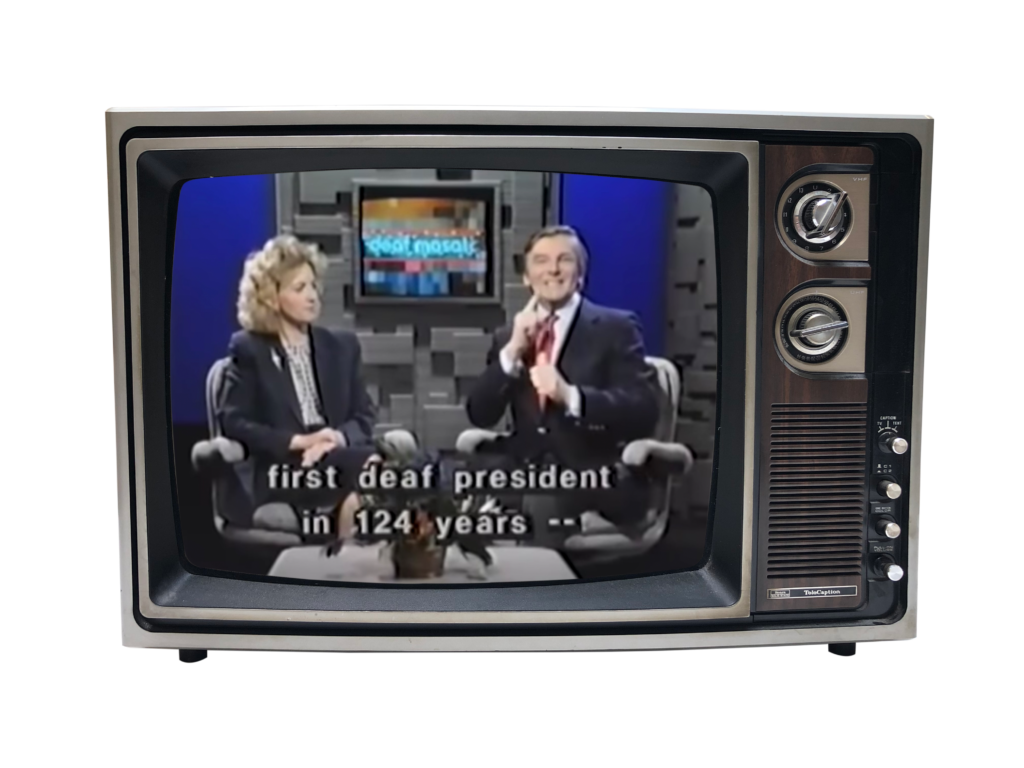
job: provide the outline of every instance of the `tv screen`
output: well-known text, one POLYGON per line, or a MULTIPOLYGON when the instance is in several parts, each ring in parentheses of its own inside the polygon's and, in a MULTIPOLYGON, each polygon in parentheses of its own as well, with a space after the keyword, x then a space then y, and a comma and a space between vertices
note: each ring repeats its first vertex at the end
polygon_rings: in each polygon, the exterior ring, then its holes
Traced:
POLYGON ((459 181, 441 180, 442 169, 364 169, 196 179, 184 183, 178 200, 171 298, 170 376, 179 504, 185 556, 198 568, 272 578, 404 586, 574 581, 681 571, 698 565, 705 550, 716 428, 719 307, 714 213, 709 193, 699 186, 651 179, 535 171, 466 170, 459 181), (639 468, 623 457, 654 441, 683 465, 639 468), (230 461, 211 469, 203 453, 227 445, 230 461))
POLYGON ((495 284, 493 269, 495 259, 491 219, 494 202, 494 189, 454 189, 442 186, 406 188, 365 184, 358 187, 358 244, 357 297, 374 299, 486 299, 493 296, 495 284))

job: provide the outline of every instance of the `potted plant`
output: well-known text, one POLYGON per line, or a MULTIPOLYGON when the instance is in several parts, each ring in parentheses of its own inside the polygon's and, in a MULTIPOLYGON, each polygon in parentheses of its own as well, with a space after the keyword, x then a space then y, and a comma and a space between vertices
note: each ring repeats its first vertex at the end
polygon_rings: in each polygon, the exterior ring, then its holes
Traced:
POLYGON ((424 578, 437 577, 443 574, 447 545, 438 540, 435 519, 428 510, 421 506, 410 509, 412 513, 412 529, 408 534, 396 529, 395 537, 389 544, 390 557, 396 578, 424 578))
MULTIPOLYGON (((395 578, 423 579, 440 577, 444 572, 445 558, 449 547, 456 546, 469 565, 471 578, 486 578, 486 568, 492 564, 493 558, 487 548, 488 539, 474 534, 456 534, 452 525, 448 526, 448 538, 441 539, 438 518, 454 518, 458 516, 488 514, 499 510, 498 504, 487 496, 465 494, 455 498, 448 489, 434 489, 419 491, 394 490, 388 491, 379 489, 361 494, 361 511, 378 516, 381 510, 388 512, 387 519, 392 522, 381 539, 388 542, 380 556, 388 557, 393 565, 395 578)), ((383 454, 380 469, 404 470, 431 460, 429 456, 406 457, 383 454)), ((326 553, 330 556, 338 554, 344 542, 337 541, 327 546, 326 553)))
POLYGON ((474 535, 451 535, 445 542, 439 539, 436 521, 440 517, 451 517, 486 513, 484 497, 474 495, 456 499, 444 493, 435 493, 428 496, 404 500, 404 508, 412 512, 412 527, 396 528, 389 547, 396 578, 424 578, 437 577, 443 574, 446 554, 449 546, 455 546, 470 564, 470 576, 485 578, 485 570, 493 561, 484 539, 474 535))

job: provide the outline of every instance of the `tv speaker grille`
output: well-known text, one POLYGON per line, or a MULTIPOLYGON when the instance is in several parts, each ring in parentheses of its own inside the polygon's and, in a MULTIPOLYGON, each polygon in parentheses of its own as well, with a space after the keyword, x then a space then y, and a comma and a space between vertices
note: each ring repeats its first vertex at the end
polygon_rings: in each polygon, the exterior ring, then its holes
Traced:
POLYGON ((767 574, 769 578, 793 578, 823 576, 863 576, 865 528, 868 413, 866 403, 815 403, 811 404, 774 404, 771 411, 770 435, 767 574))

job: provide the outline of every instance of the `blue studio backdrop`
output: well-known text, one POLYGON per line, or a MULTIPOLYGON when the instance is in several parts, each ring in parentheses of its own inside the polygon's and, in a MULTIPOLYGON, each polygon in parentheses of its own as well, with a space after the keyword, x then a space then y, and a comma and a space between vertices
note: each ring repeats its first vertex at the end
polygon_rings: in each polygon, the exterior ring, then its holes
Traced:
MULTIPOLYGON (((272 175, 196 179, 182 185, 176 221, 171 300, 170 378, 173 422, 181 424, 206 424, 205 379, 212 362, 225 355, 231 334, 238 329, 236 314, 237 291, 245 258, 276 234, 275 183, 272 175)), ((563 174, 561 186, 561 221, 579 229, 591 254, 585 294, 596 303, 631 310, 641 318, 648 354, 663 352, 665 328, 664 278, 671 247, 670 226, 674 184, 649 180, 563 174)))
POLYGON ((239 328, 236 318, 236 303, 243 264, 248 254, 261 248, 276 232, 275 187, 272 174, 200 179, 185 182, 180 192, 174 242, 170 322, 170 373, 172 418, 175 423, 206 424, 205 383, 207 372, 214 361, 225 356, 231 335, 239 328))
POLYGON ((674 184, 652 180, 601 176, 563 174, 561 178, 561 222, 577 229, 586 243, 590 257, 584 290, 587 297, 599 304, 634 311, 641 320, 647 354, 660 355, 664 348, 665 322, 665 276, 671 252, 671 217, 674 204, 674 184))

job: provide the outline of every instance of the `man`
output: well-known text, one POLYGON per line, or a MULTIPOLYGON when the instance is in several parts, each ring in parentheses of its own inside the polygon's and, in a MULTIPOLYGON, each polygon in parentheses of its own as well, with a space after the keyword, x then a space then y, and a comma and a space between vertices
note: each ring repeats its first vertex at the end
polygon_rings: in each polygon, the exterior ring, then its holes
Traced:
MULTIPOLYGON (((496 443, 493 450, 518 461, 553 462, 565 467, 583 468, 616 463, 626 442, 651 436, 659 416, 655 372, 646 364, 643 340, 638 320, 632 313, 599 306, 581 295, 589 255, 576 231, 569 226, 549 226, 532 235, 524 248, 523 281, 533 296, 511 325, 496 332, 486 369, 474 384, 467 402, 468 419, 479 428, 493 428, 509 409, 514 432, 496 443)), ((614 521, 644 514, 643 499, 605 493, 600 497, 577 499, 579 508, 597 502, 602 513, 614 521)))

